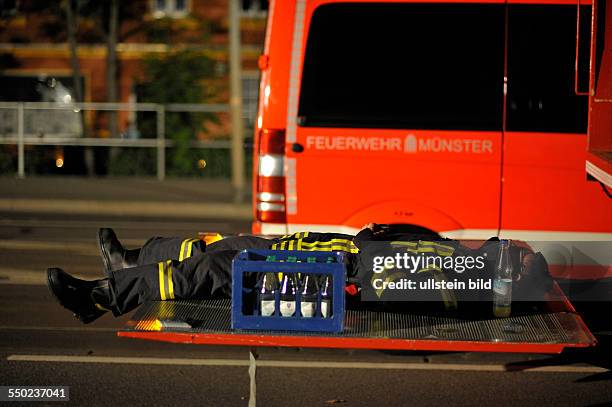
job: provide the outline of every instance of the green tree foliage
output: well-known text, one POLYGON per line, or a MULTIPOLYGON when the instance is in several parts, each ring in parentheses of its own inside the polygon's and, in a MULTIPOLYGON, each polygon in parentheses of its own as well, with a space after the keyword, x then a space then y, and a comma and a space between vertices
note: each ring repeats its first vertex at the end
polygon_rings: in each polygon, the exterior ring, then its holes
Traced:
POLYGON ((150 55, 144 59, 144 65, 146 81, 142 96, 145 102, 170 103, 202 103, 206 96, 202 84, 202 80, 213 75, 214 63, 211 59, 200 53, 188 50, 181 50, 164 56, 150 55))
MULTIPOLYGON (((202 103, 206 98, 205 90, 202 84, 202 80, 214 74, 214 62, 209 58, 199 53, 184 50, 161 57, 156 56, 145 58, 144 65, 147 81, 143 89, 142 102, 151 102, 167 104, 176 103, 202 103)), ((190 147, 190 141, 195 140, 195 136, 205 129, 205 122, 216 120, 216 115, 203 113, 175 112, 166 114, 166 137, 175 142, 175 147, 168 151, 168 174, 177 176, 196 175, 200 172, 197 164, 198 158, 198 151, 190 147)))

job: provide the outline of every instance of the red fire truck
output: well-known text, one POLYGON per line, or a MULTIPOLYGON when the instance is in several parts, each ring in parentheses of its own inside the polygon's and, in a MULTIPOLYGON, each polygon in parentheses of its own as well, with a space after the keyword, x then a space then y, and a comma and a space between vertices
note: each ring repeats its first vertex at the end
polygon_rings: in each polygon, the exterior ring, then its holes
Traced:
MULTIPOLYGON (((264 54, 260 60, 262 75, 254 157, 254 233, 283 234, 306 230, 355 232, 368 221, 405 225, 413 229, 432 231, 451 238, 479 239, 497 236, 528 241, 612 241, 612 207, 609 174, 602 184, 588 179, 585 170, 590 107, 593 114, 591 143, 597 151, 586 165, 595 174, 608 173, 612 141, 610 97, 612 86, 609 30, 604 29, 611 8, 605 0, 578 3, 574 0, 402 1, 372 2, 357 1, 301 0, 271 2, 264 54), (598 7, 600 19, 593 18, 592 8, 598 7)), ((596 265, 609 264, 611 259, 596 259, 596 265)))

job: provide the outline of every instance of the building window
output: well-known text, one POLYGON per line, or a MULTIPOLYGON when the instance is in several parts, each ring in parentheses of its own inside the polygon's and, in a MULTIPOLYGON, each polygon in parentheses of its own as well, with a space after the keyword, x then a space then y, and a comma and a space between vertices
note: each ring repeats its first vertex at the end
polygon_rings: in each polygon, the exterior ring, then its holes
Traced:
POLYGON ((175 18, 181 18, 186 17, 189 12, 190 8, 190 0, 153 0, 151 4, 152 13, 155 18, 162 18, 166 17, 175 18))
POLYGON ((251 127, 255 121, 257 113, 258 105, 259 77, 257 74, 243 73, 242 84, 243 113, 243 118, 246 120, 251 127))
POLYGON ((269 0, 241 0, 241 11, 243 16, 252 17, 265 17, 267 14, 269 4, 269 0))

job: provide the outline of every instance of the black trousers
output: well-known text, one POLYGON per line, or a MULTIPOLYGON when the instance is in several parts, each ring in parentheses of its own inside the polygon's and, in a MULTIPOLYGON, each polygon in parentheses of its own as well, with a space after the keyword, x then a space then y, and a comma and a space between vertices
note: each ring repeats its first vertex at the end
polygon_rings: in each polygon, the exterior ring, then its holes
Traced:
POLYGON ((195 299, 231 296, 231 263, 233 258, 239 251, 249 248, 268 249, 277 241, 250 236, 240 236, 227 238, 207 246, 199 239, 168 238, 156 237, 149 239, 142 248, 139 255, 137 267, 110 272, 108 277, 112 295, 111 304, 113 312, 116 316, 129 312, 145 301, 152 300, 195 299))

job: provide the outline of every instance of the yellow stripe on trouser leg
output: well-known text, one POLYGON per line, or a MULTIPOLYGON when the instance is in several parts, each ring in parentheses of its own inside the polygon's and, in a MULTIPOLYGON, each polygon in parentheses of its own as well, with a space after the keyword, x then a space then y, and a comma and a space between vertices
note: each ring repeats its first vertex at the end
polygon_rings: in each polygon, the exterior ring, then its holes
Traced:
POLYGON ((183 261, 185 257, 186 252, 185 247, 186 249, 186 244, 188 243, 189 239, 184 239, 181 245, 181 246, 178 259, 179 261, 183 261))
POLYGON ((171 263, 171 260, 167 260, 167 271, 168 291, 168 299, 170 299, 171 300, 175 298, 174 295, 174 290, 172 276, 173 271, 171 263))
POLYGON ((187 254, 185 258, 190 258, 192 255, 193 245, 200 239, 191 239, 188 244, 187 254))
POLYGON ((186 254, 183 259, 183 260, 187 258, 191 257, 192 250, 193 244, 195 240, 193 239, 189 239, 186 245, 186 254))
POLYGON ((163 262, 158 263, 159 283, 160 296, 161 300, 166 300, 166 295, 164 286, 165 284, 164 279, 165 281, 165 267, 163 262))
POLYGON ((191 238, 191 239, 184 239, 181 245, 178 261, 182 261, 192 256, 193 244, 199 240, 200 239, 196 239, 191 238))

